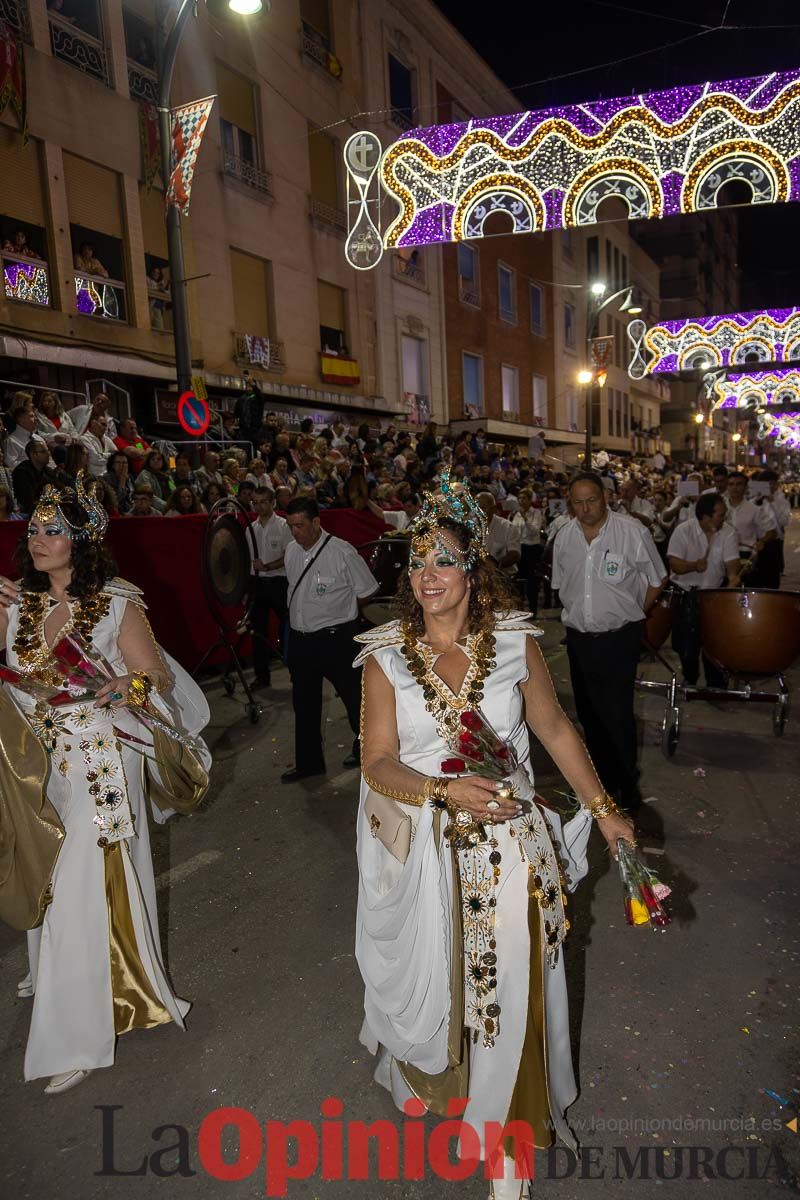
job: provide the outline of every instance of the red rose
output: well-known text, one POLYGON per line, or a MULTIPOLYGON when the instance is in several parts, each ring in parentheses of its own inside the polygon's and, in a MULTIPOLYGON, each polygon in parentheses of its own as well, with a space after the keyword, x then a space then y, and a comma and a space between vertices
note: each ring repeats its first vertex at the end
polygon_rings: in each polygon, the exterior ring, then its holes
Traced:
POLYGON ((496 753, 498 757, 505 760, 509 757, 509 752, 508 747, 504 745, 497 749, 496 753))
POLYGON ((460 720, 462 725, 474 732, 480 732, 484 727, 484 722, 475 710, 467 710, 461 714, 460 720))
POLYGON ((441 762, 440 770, 446 774, 457 774, 463 771, 466 765, 463 759, 459 758, 451 758, 441 762))

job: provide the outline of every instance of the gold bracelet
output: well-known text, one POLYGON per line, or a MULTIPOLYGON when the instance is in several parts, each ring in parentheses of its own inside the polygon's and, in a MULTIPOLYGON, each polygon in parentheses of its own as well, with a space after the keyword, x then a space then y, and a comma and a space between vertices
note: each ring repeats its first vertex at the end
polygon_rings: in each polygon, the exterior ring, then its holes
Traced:
POLYGON ((605 793, 601 793, 583 806, 590 812, 593 819, 602 819, 612 815, 618 814, 622 811, 612 798, 605 793))
POLYGON ((145 707, 150 693, 153 689, 153 683, 150 677, 144 672, 133 672, 126 696, 126 703, 141 707, 145 707))
POLYGON ((424 791, 425 799, 429 800, 434 808, 444 809, 449 807, 449 779, 446 777, 432 777, 426 780, 424 791))
POLYGON ((364 780, 371 789, 391 799, 417 807, 422 807, 427 799, 426 795, 420 795, 416 793, 408 793, 388 788, 384 785, 380 784, 367 774, 362 767, 362 773, 364 780))

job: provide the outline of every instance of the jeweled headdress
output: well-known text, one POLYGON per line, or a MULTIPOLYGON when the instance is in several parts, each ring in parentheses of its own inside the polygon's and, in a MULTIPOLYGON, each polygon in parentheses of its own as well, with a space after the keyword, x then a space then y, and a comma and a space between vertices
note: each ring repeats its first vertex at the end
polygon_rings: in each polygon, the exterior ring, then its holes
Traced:
POLYGON ((449 466, 441 470, 439 491, 425 493, 419 512, 409 526, 412 553, 423 556, 435 547, 443 519, 452 521, 467 528, 471 536, 469 550, 459 552, 464 555, 464 569, 471 569, 486 553, 487 519, 466 481, 457 480, 451 483, 449 466))
POLYGON ((84 470, 79 470, 77 477, 77 485, 75 491, 71 488, 60 489, 49 483, 43 490, 32 516, 37 522, 47 525, 59 525, 65 535, 77 540, 85 537, 92 541, 101 541, 107 529, 109 520, 108 514, 96 496, 96 482, 90 481, 88 488, 84 483, 84 470), (87 512, 87 520, 83 525, 77 525, 70 521, 61 506, 66 503, 77 503, 87 512))

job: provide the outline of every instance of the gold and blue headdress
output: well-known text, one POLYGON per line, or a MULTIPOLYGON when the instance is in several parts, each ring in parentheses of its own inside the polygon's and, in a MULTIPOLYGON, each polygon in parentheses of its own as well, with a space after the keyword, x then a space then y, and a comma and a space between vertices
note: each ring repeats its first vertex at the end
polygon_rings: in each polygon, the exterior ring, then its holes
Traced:
POLYGON ((80 470, 77 476, 77 485, 75 490, 70 488, 62 489, 50 484, 43 489, 32 517, 41 525, 58 526, 61 533, 75 540, 86 538, 92 541, 101 541, 105 534, 109 520, 108 514, 96 496, 96 481, 90 481, 88 488, 84 483, 84 471, 80 470), (76 524, 67 517, 63 508, 63 504, 77 504, 86 511, 87 519, 81 524, 76 524))
POLYGON ((485 515, 466 482, 458 480, 451 482, 449 466, 441 470, 439 491, 425 493, 419 512, 409 526, 412 554, 423 557, 434 548, 443 535, 449 549, 454 550, 446 536, 447 530, 442 528, 442 521, 453 522, 466 528, 470 535, 469 548, 465 551, 459 547, 457 553, 463 558, 464 570, 472 569, 479 559, 486 556, 487 521, 485 515))

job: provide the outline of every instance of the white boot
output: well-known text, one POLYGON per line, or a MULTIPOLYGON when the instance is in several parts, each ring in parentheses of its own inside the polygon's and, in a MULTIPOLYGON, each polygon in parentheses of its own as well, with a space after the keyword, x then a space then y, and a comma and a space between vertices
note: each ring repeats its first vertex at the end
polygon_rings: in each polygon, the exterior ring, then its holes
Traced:
POLYGON ((513 1158, 504 1157, 503 1163, 504 1169, 503 1179, 494 1179, 490 1181, 489 1200, 528 1200, 530 1193, 530 1181, 526 1179, 518 1179, 516 1175, 516 1164, 513 1158))
POLYGON ((44 1090, 45 1094, 57 1094, 71 1089, 83 1082, 91 1073, 90 1070, 82 1069, 78 1069, 54 1075, 44 1090))
POLYGON ((31 971, 21 980, 17 983, 17 996, 20 998, 29 998, 33 996, 34 989, 31 971))

